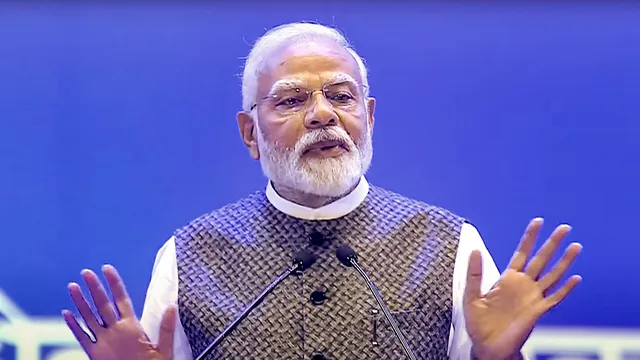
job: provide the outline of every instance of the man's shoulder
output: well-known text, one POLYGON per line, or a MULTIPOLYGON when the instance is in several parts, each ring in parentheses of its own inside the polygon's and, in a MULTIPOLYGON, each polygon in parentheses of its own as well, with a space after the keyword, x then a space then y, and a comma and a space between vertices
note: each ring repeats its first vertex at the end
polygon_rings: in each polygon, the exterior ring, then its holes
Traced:
POLYGON ((247 196, 197 217, 177 229, 174 235, 178 238, 184 237, 186 235, 206 231, 217 231, 222 225, 240 228, 258 214, 262 212, 269 205, 264 191, 255 191, 247 196))
POLYGON ((445 219, 450 219, 459 222, 466 222, 466 219, 452 211, 443 207, 437 206, 424 201, 409 197, 388 189, 379 186, 371 185, 369 196, 371 202, 376 203, 380 206, 388 207, 391 209, 410 211, 429 215, 430 216, 445 219))

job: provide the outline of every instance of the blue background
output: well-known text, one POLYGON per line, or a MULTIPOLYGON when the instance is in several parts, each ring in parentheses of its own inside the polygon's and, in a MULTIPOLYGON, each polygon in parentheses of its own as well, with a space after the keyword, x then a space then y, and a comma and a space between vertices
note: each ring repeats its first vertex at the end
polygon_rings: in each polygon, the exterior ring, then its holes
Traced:
POLYGON ((289 21, 312 20, 340 27, 367 61, 373 95, 378 99, 374 140, 374 162, 368 177, 370 182, 449 209, 469 218, 480 230, 501 271, 505 267, 528 221, 535 216, 546 217, 545 236, 562 221, 575 227, 568 240, 582 242, 585 249, 572 270, 585 278, 569 299, 541 320, 548 325, 640 327, 640 286, 637 280, 639 193, 640 122, 640 7, 622 3, 580 5, 575 3, 509 5, 501 2, 418 5, 400 2, 352 3, 212 3, 136 2, 129 4, 59 2, 55 5, 6 3, 0 5, 0 218, 2 245, 0 253, 0 287, 29 314, 55 316, 70 304, 65 284, 80 280, 79 270, 112 263, 119 269, 140 314, 156 251, 176 228, 197 216, 266 186, 258 164, 249 157, 238 136, 235 114, 240 107, 240 71, 251 44, 268 28, 289 21))

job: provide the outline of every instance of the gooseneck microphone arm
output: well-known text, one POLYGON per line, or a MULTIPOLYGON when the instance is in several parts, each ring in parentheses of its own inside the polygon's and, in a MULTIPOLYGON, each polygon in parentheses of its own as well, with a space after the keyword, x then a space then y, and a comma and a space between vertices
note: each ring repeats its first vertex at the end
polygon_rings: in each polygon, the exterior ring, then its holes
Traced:
POLYGON ((316 258, 313 254, 307 251, 301 251, 294 256, 293 263, 290 267, 283 272, 266 287, 229 325, 216 337, 212 343, 207 346, 194 360, 202 360, 212 352, 226 336, 230 334, 264 299, 272 291, 284 280, 293 273, 298 271, 302 272, 311 266, 315 262, 316 258))
POLYGON ((396 321, 393 317, 390 311, 384 302, 378 290, 367 274, 357 262, 357 255, 355 251, 346 244, 340 246, 336 251, 336 255, 342 264, 349 267, 350 266, 354 267, 364 280, 368 286, 371 292, 374 296, 378 304, 382 310, 387 320, 389 321, 396 336, 399 340, 404 351, 407 357, 412 360, 416 360, 415 356, 411 350, 404 335, 402 334, 396 321))

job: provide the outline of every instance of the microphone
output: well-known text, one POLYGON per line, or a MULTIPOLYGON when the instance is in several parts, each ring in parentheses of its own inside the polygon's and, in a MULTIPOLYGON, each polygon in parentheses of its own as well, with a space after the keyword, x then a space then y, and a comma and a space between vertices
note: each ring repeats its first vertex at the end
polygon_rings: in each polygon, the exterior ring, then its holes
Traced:
POLYGON ((343 244, 336 249, 336 255, 339 261, 344 265, 348 267, 354 267, 364 280, 372 293, 383 312, 387 320, 389 321, 396 336, 399 340, 406 355, 410 359, 415 360, 416 358, 409 346, 404 336, 401 332, 396 321, 391 314, 390 311, 384 302, 379 292, 366 273, 358 263, 356 253, 352 248, 345 244, 343 244))
POLYGON ((240 313, 214 340, 210 345, 195 358, 195 360, 202 360, 214 350, 224 338, 232 332, 264 299, 278 285, 289 276, 294 273, 299 274, 313 265, 317 258, 313 253, 305 250, 295 253, 293 260, 292 265, 283 272, 275 279, 240 313))

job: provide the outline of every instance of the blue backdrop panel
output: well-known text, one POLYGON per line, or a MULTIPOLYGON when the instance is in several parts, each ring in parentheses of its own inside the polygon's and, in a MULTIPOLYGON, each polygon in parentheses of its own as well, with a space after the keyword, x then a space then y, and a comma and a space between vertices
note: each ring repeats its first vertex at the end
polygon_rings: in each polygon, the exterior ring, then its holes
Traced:
POLYGON ((118 267, 140 314, 155 254, 174 229, 193 218, 266 186, 258 163, 250 159, 240 141, 234 116, 240 107, 239 72, 252 42, 268 28, 289 21, 312 20, 334 25, 345 31, 370 68, 372 94, 378 98, 374 139, 375 158, 368 177, 370 182, 455 211, 468 218, 479 228, 499 267, 503 270, 529 218, 546 217, 545 235, 561 221, 574 226, 570 240, 584 243, 584 252, 573 269, 585 279, 568 300, 542 319, 542 324, 562 326, 639 327, 640 284, 634 279, 640 244, 636 230, 639 212, 640 106, 640 7, 611 2, 605 5, 473 3, 425 5, 383 2, 350 4, 295 2, 295 6, 270 2, 207 3, 139 2, 130 4, 61 2, 57 4, 4 2, 0 8, 0 224, 3 230, 0 263, 1 313, 14 305, 30 317, 57 318, 61 308, 70 306, 65 283, 80 280, 79 270, 111 263, 118 267))

